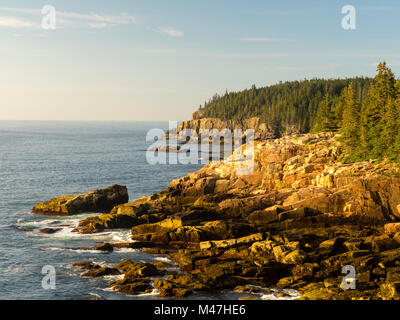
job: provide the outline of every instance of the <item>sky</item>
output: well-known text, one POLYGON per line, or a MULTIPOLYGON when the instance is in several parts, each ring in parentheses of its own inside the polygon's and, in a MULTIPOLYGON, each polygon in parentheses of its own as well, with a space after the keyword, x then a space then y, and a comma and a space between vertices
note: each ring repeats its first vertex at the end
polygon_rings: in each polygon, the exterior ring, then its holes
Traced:
POLYGON ((309 0, 305 1, 291 0, 272 1, 268 0, 145 0, 45 0, 1 0, 0 5, 0 120, 76 120, 119 121, 186 120, 202 104, 216 93, 223 94, 227 91, 238 91, 255 85, 259 87, 285 81, 315 78, 342 78, 356 76, 374 76, 378 62, 385 60, 396 74, 400 76, 400 2, 396 0, 309 0), (46 15, 41 12, 46 4, 56 9, 56 29, 43 29, 42 20, 46 15), (344 5, 352 5, 355 9, 355 29, 344 29, 341 22, 348 13, 341 13, 344 5))

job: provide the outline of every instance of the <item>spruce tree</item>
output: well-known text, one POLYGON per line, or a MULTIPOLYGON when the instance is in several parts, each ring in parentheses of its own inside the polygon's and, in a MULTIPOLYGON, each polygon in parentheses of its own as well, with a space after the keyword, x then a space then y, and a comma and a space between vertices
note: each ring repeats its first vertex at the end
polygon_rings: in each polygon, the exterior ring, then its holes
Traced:
POLYGON ((397 160, 397 154, 399 150, 397 145, 398 141, 399 123, 399 99, 395 99, 391 98, 387 103, 383 121, 382 136, 382 144, 384 147, 384 151, 383 156, 384 156, 391 160, 397 160))
POLYGON ((336 131, 337 129, 336 118, 331 106, 332 104, 330 97, 328 93, 326 93, 323 100, 320 105, 317 112, 316 121, 313 131, 314 132, 318 133, 319 132, 336 131))
POLYGON ((392 99, 395 99, 396 93, 394 75, 389 68, 386 67, 386 63, 379 63, 377 70, 378 73, 370 87, 365 100, 362 106, 362 124, 361 133, 363 153, 365 158, 381 158, 385 155, 388 141, 385 141, 387 121, 391 108, 389 107, 392 99))
POLYGON ((343 107, 342 114, 342 125, 340 131, 342 135, 342 140, 344 145, 345 153, 350 160, 355 160, 359 157, 358 151, 360 143, 360 110, 359 101, 357 100, 355 91, 352 82, 348 87, 344 89, 340 98, 343 107))

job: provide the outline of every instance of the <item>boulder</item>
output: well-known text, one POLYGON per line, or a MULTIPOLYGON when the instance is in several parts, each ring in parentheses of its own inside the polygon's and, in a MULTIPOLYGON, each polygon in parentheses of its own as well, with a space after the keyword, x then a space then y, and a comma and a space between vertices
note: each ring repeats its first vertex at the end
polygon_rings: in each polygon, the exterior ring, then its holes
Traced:
POLYGON ((343 244, 347 249, 347 250, 352 251, 359 250, 363 243, 363 240, 361 239, 348 239, 350 240, 346 240, 343 244))
POLYGON ((284 255, 284 256, 282 259, 282 263, 289 264, 294 264, 292 265, 301 264, 307 259, 307 254, 302 250, 296 249, 284 255))
POLYGON ((275 221, 278 221, 278 214, 283 210, 278 206, 274 206, 263 210, 259 210, 255 211, 248 216, 247 219, 251 224, 258 225, 263 225, 268 224, 275 221))
POLYGON ((135 279, 131 282, 127 283, 125 282, 121 283, 121 281, 111 282, 110 286, 113 290, 129 294, 134 295, 142 293, 148 293, 152 291, 152 287, 149 279, 135 279))
POLYGON ((340 237, 336 237, 338 238, 334 238, 326 240, 320 243, 319 246, 320 251, 325 252, 332 253, 338 251, 342 246, 345 241, 345 239, 340 237))
POLYGON ((397 248, 399 247, 399 244, 394 240, 386 235, 381 235, 383 236, 378 236, 373 238, 372 243, 372 249, 375 251, 380 252, 397 248))
POLYGON ((33 207, 32 211, 39 214, 58 215, 69 215, 87 212, 108 212, 115 206, 127 202, 129 198, 127 189, 125 186, 113 185, 107 188, 91 191, 87 193, 73 196, 64 196, 52 199, 48 201, 37 204, 33 207))
POLYGON ((61 228, 51 228, 45 227, 47 228, 41 228, 39 231, 43 233, 50 234, 56 233, 57 232, 63 229, 61 228))
POLYGON ((304 279, 304 278, 308 279, 312 279, 315 273, 319 268, 319 267, 318 263, 306 263, 302 264, 298 264, 293 267, 291 271, 292 275, 297 279, 304 279))
POLYGON ((267 253, 272 251, 274 246, 278 245, 275 241, 269 240, 265 240, 263 241, 254 242, 250 248, 250 252, 254 255, 258 255, 267 253))
POLYGON ((306 217, 313 216, 320 214, 322 213, 318 211, 307 207, 302 207, 300 208, 299 208, 283 212, 278 215, 278 218, 280 221, 288 219, 302 219, 306 217))
POLYGON ((400 246, 400 232, 398 232, 393 236, 393 240, 396 241, 400 246))
POLYGON ((222 240, 218 241, 208 241, 200 242, 200 249, 203 250, 213 248, 222 248, 227 249, 231 247, 254 243, 254 242, 263 240, 263 234, 261 233, 251 235, 235 239, 222 240))
POLYGON ((84 277, 101 277, 109 275, 120 275, 120 273, 116 268, 102 267, 99 266, 92 269, 81 275, 84 277))
POLYGON ((160 295, 161 297, 174 296, 178 298, 188 297, 191 293, 192 295, 192 290, 189 288, 185 286, 179 285, 178 283, 171 281, 163 279, 155 279, 153 283, 154 287, 160 291, 160 295))
POLYGON ((237 199, 227 199, 219 203, 219 209, 223 212, 229 217, 236 218, 242 216, 247 216, 252 212, 258 210, 262 210, 273 205, 274 205, 272 195, 263 195, 259 196, 251 196, 243 198, 237 199))
POLYGON ((396 234, 394 233, 400 232, 400 223, 398 222, 396 223, 388 223, 384 225, 384 226, 385 233, 392 234, 396 234))
POLYGON ((395 282, 391 283, 389 282, 385 282, 387 283, 383 283, 380 287, 380 294, 383 300, 400 300, 400 282, 395 282))
POLYGON ((301 264, 307 259, 307 255, 304 251, 300 249, 300 243, 298 242, 289 242, 288 244, 282 245, 278 245, 273 247, 273 253, 277 262, 280 262, 284 264, 301 264))
POLYGON ((113 268, 123 271, 125 275, 125 277, 122 283, 126 283, 131 281, 133 279, 145 277, 159 276, 165 273, 162 271, 158 270, 156 266, 150 263, 138 262, 140 263, 135 263, 129 260, 125 260, 118 264, 113 268))
POLYGON ((109 243, 101 243, 103 244, 99 244, 94 247, 95 250, 103 251, 105 252, 109 252, 113 251, 113 246, 109 243))

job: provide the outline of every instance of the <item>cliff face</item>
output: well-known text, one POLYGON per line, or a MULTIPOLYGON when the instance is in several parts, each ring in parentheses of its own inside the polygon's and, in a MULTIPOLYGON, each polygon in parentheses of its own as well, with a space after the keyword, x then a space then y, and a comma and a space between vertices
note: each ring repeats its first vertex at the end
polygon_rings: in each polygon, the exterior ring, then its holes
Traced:
POLYGON ((243 164, 239 156, 240 150, 236 150, 233 156, 222 162, 212 163, 202 169, 183 178, 175 180, 170 184, 168 192, 176 192, 183 196, 205 196, 209 194, 223 194, 230 197, 218 203, 218 208, 230 215, 237 211, 243 214, 274 205, 280 206, 282 211, 305 207, 327 214, 346 216, 361 216, 373 218, 379 220, 394 220, 400 217, 400 176, 395 165, 391 164, 368 162, 349 164, 342 164, 337 162, 339 155, 339 145, 333 134, 306 134, 297 136, 289 136, 279 139, 255 142, 254 159, 254 169, 252 173, 247 175, 237 175, 235 170, 243 164), (253 205, 255 199, 266 203, 253 205))
POLYGON ((236 129, 240 129, 243 133, 248 129, 254 129, 255 131, 254 140, 262 140, 281 137, 279 136, 283 135, 287 135, 291 134, 298 133, 298 129, 294 127, 288 127, 282 132, 274 127, 261 122, 259 117, 254 117, 242 120, 230 120, 226 121, 215 118, 198 118, 193 115, 193 120, 185 121, 178 125, 176 132, 179 134, 185 130, 190 129, 199 134, 204 130, 209 129, 207 130, 214 129, 221 131, 227 129, 231 130, 232 132, 236 129))
POLYGON ((194 131, 198 134, 202 132, 202 130, 207 129, 215 129, 219 131, 226 129, 232 130, 239 129, 244 132, 248 129, 255 129, 255 139, 267 139, 275 137, 275 134, 272 128, 267 127, 267 125, 263 123, 260 123, 260 119, 257 117, 252 118, 246 119, 241 121, 237 120, 233 120, 225 121, 219 119, 213 118, 204 118, 195 120, 185 121, 179 125, 178 124, 177 131, 178 133, 186 129, 190 129, 194 131))

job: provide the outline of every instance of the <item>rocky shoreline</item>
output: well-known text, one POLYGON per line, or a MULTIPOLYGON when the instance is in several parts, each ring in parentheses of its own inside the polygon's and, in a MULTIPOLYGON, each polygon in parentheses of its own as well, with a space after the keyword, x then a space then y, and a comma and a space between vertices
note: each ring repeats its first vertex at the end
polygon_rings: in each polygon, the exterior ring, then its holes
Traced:
MULTIPOLYGON (((236 150, 233 155, 223 161, 210 163, 198 171, 171 182, 168 188, 158 193, 129 202, 124 187, 116 186, 101 190, 84 195, 61 197, 35 206, 33 211, 42 214, 73 214, 77 212, 105 212, 97 216, 82 220, 74 231, 87 234, 115 228, 130 228, 133 242, 118 245, 140 249, 148 253, 165 254, 179 266, 179 270, 171 270, 168 264, 124 262, 109 268, 98 266, 90 262, 77 263, 76 267, 86 270, 85 276, 121 275, 121 279, 109 284, 113 289, 130 294, 146 293, 156 288, 161 296, 186 297, 197 291, 215 291, 230 289, 251 293, 264 288, 287 288, 299 290, 302 299, 400 299, 400 222, 400 174, 395 164, 375 161, 350 164, 340 164, 341 148, 334 133, 287 135, 283 138, 255 141, 254 160, 254 171, 247 175, 237 175, 237 169, 245 163, 236 155, 247 151, 245 146, 236 150), (356 272, 356 289, 346 289, 342 283, 345 276, 342 272, 343 266, 352 266, 356 272)), ((104 244, 96 249, 107 251, 113 249, 114 244, 104 244)))

